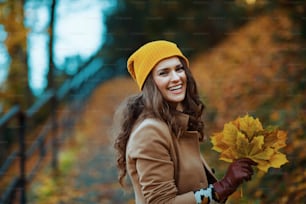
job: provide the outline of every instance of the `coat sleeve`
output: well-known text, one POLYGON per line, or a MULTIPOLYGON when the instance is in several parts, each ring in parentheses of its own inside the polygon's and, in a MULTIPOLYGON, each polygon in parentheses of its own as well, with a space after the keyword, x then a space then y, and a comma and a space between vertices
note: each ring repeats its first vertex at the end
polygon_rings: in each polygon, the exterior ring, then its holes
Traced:
POLYGON ((194 204, 196 203, 193 191, 178 196, 174 178, 174 165, 170 153, 173 144, 171 141, 171 136, 166 124, 152 120, 146 120, 146 122, 138 127, 131 136, 129 143, 128 153, 129 157, 135 161, 137 174, 139 179, 139 184, 140 184, 142 193, 147 203, 158 204, 162 203, 185 204, 194 204))
POLYGON ((202 162, 205 169, 207 171, 206 174, 208 178, 209 182, 210 183, 212 184, 218 181, 218 180, 215 175, 213 171, 208 164, 204 158, 202 154, 201 156, 200 154, 202 162))

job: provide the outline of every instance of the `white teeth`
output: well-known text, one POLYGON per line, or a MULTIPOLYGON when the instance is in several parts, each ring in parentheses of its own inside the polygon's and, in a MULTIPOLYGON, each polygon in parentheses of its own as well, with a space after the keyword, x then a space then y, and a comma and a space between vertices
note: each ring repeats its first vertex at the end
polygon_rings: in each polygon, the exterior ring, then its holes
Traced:
POLYGON ((182 88, 182 85, 177 85, 179 86, 170 87, 169 90, 172 91, 182 88))

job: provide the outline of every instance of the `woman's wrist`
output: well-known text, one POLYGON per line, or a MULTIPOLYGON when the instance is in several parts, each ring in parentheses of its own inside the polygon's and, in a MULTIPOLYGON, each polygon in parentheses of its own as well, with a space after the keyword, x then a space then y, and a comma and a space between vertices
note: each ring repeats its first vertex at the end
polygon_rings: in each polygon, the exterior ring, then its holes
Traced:
POLYGON ((212 186, 212 197, 215 201, 220 202, 221 200, 220 201, 220 196, 218 194, 215 190, 213 184, 212 186))
POLYGON ((214 186, 211 184, 209 184, 209 186, 207 188, 196 191, 194 193, 197 204, 208 204, 219 203, 219 199, 217 194, 214 190, 214 186))

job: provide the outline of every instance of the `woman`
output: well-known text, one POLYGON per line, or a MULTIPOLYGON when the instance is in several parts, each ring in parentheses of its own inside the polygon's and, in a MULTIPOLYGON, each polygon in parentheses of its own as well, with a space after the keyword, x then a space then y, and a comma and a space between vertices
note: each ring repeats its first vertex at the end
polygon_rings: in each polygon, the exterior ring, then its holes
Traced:
POLYGON ((226 201, 227 197, 233 193, 244 180, 249 181, 253 173, 252 166, 257 164, 247 158, 234 161, 229 167, 224 178, 218 182, 199 150, 199 142, 203 140, 204 135, 203 131, 204 127, 203 117, 204 105, 200 100, 195 81, 189 69, 189 61, 175 44, 168 41, 160 40, 147 43, 141 47, 130 56, 127 64, 129 73, 136 82, 141 92, 127 99, 118 110, 115 118, 121 117, 119 124, 119 131, 116 138, 115 147, 118 152, 117 164, 120 171, 119 180, 123 186, 124 177, 128 174, 134 189, 136 204, 151 203, 180 203, 184 204, 207 203, 221 203, 226 201))

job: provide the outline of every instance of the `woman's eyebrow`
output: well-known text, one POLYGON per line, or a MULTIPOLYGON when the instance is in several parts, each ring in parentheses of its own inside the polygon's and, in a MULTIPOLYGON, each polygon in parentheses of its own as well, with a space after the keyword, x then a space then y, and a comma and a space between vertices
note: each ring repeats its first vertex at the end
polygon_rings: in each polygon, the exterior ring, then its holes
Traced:
POLYGON ((162 68, 157 69, 157 73, 160 72, 168 71, 170 68, 166 67, 160 67, 162 68))
POLYGON ((182 64, 178 64, 173 66, 167 67, 162 67, 157 70, 165 70, 173 68, 171 67, 179 68, 184 66, 182 64))

